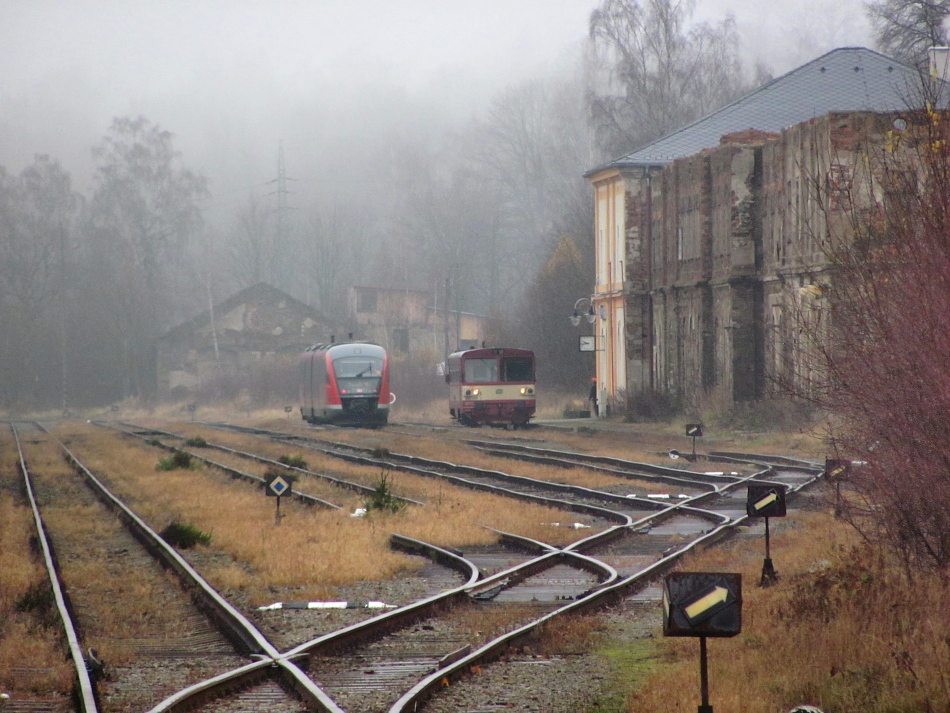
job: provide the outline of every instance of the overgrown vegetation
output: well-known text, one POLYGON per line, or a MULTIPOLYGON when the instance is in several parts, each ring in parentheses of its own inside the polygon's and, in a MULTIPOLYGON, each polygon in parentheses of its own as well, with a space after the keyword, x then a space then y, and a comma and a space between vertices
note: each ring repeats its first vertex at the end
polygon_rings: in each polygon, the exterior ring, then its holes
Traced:
POLYGON ((170 524, 163 529, 160 534, 171 545, 180 549, 189 549, 198 545, 210 545, 212 537, 210 533, 206 533, 191 524, 178 522, 177 521, 170 524))
POLYGON ((185 447, 196 447, 201 448, 209 446, 207 442, 202 436, 198 436, 188 438, 184 442, 185 447))
POLYGON ((869 142, 860 162, 838 169, 844 178, 831 190, 824 175, 814 177, 816 198, 823 208, 824 225, 812 227, 833 267, 831 271, 816 277, 815 284, 798 289, 799 325, 808 342, 794 372, 788 376, 790 390, 813 401, 833 416, 830 436, 840 457, 863 462, 849 473, 853 494, 841 514, 869 541, 883 545, 910 571, 923 567, 950 568, 950 482, 947 477, 946 433, 950 433, 950 243, 950 117, 936 110, 934 89, 924 85, 919 109, 909 109, 897 117, 876 117, 863 130, 879 139, 869 142))
POLYGON ((288 470, 269 467, 264 471, 264 478, 268 479, 279 476, 292 485, 299 481, 299 475, 288 470))
MULTIPOLYGON (((776 584, 764 589, 751 584, 758 581, 762 563, 762 540, 750 538, 694 556, 681 565, 684 570, 741 572, 743 576, 743 631, 732 639, 712 639, 709 645, 710 702, 716 709, 769 713, 805 704, 827 711, 861 711, 865 713, 903 713, 945 710, 950 706, 950 693, 945 664, 950 648, 950 626, 943 615, 950 603, 950 583, 936 571, 918 573, 913 579, 905 578, 897 562, 858 537, 854 530, 826 513, 810 515, 802 525, 777 532, 772 541, 772 556, 780 575, 776 584)), ((642 687, 631 695, 624 710, 655 713, 689 709, 699 703, 697 640, 664 638, 657 632, 655 659, 648 675, 637 661, 622 664, 622 679, 642 681, 642 687)))
POLYGON ((23 594, 16 600, 15 607, 16 611, 31 614, 44 628, 50 628, 58 625, 58 615, 55 610, 55 599, 51 588, 48 582, 36 582, 31 584, 23 594))
POLYGON ((298 454, 294 454, 290 455, 282 455, 278 458, 278 462, 293 468, 306 469, 308 468, 308 463, 303 457, 298 454))
POLYGON ((169 471, 181 469, 190 469, 196 466, 193 457, 188 453, 184 451, 176 450, 171 455, 161 458, 156 466, 156 470, 161 471, 169 471))
POLYGON ((652 390, 643 390, 632 393, 626 393, 621 397, 624 411, 623 416, 624 422, 647 422, 668 421, 681 413, 681 406, 673 396, 652 390))
POLYGON ((398 498, 392 491, 391 486, 391 477, 387 470, 383 470, 378 480, 373 494, 365 503, 365 508, 369 511, 375 510, 394 513, 398 512, 404 507, 406 503, 398 498))

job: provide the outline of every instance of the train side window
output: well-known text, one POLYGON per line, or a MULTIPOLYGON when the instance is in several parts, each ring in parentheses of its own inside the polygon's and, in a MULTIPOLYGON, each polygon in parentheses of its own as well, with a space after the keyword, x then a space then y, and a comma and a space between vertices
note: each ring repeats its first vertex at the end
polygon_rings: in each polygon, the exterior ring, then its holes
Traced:
POLYGON ((533 369, 533 361, 529 358, 515 357, 503 360, 502 371, 502 381, 507 382, 525 382, 534 380, 533 369))

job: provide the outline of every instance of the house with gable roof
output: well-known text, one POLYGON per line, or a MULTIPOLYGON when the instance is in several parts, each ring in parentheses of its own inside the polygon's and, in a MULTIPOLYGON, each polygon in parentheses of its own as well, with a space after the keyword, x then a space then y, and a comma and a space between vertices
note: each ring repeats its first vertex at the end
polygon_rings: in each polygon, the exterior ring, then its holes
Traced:
MULTIPOLYGON (((331 326, 317 310, 266 283, 258 283, 242 290, 191 319, 171 329, 157 339, 156 350, 158 395, 163 399, 188 398, 201 388, 223 377, 247 382, 261 369, 268 369, 283 365, 285 371, 294 365, 303 350, 316 343, 330 341, 338 326, 331 326)), ((295 381, 286 388, 295 388, 295 381)))
POLYGON ((828 276, 819 236, 845 221, 848 190, 861 168, 860 155, 868 143, 901 126, 899 116, 922 85, 919 71, 866 48, 841 48, 830 52, 774 80, 692 124, 585 174, 594 188, 596 272, 591 302, 595 315, 596 367, 602 416, 642 393, 660 393, 688 407, 710 396, 725 404, 755 400, 768 395, 771 375, 807 379, 807 370, 796 363, 795 295, 828 276), (815 201, 815 179, 820 179, 829 211, 815 201))

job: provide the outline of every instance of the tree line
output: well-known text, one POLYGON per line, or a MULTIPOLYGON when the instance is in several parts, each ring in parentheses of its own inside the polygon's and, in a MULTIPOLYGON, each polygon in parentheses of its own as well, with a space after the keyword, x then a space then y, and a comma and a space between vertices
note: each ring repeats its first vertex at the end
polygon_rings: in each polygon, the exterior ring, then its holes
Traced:
MULTIPOLYGON (((451 309, 492 315, 503 325, 499 338, 538 352, 542 383, 584 395, 593 366, 577 353, 577 333, 567 320, 576 299, 590 294, 594 282, 592 202, 584 171, 658 138, 732 100, 769 78, 767 70, 743 65, 735 21, 693 22, 694 3, 682 0, 604 0, 590 15, 587 44, 578 55, 552 72, 499 91, 476 119, 421 128, 394 126, 367 138, 353 164, 371 163, 371 170, 326 177, 318 166, 292 165, 292 173, 321 174, 321 180, 282 204, 285 184, 269 185, 271 195, 251 195, 223 218, 207 219, 214 188, 175 147, 175 135, 144 116, 115 118, 93 150, 96 164, 90 196, 75 191, 69 171, 53 157, 41 154, 16 176, 0 167, 0 344, 0 408, 72 407, 151 397, 154 380, 154 339, 168 329, 245 286, 264 280, 328 314, 342 314, 346 288, 356 283, 429 290, 451 309)), ((886 22, 898 0, 883 0, 868 7, 886 22)), ((945 18, 947 9, 939 2, 933 12, 945 18)))

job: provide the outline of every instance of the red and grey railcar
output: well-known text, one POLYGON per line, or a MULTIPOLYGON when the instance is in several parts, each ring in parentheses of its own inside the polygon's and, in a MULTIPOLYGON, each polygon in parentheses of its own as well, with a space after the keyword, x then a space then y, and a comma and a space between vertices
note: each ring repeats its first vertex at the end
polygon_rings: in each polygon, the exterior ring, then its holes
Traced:
POLYGON ((310 423, 377 427, 387 424, 390 405, 393 399, 390 389, 389 358, 385 349, 378 345, 366 342, 347 342, 314 345, 300 355, 298 385, 301 417, 310 423))

